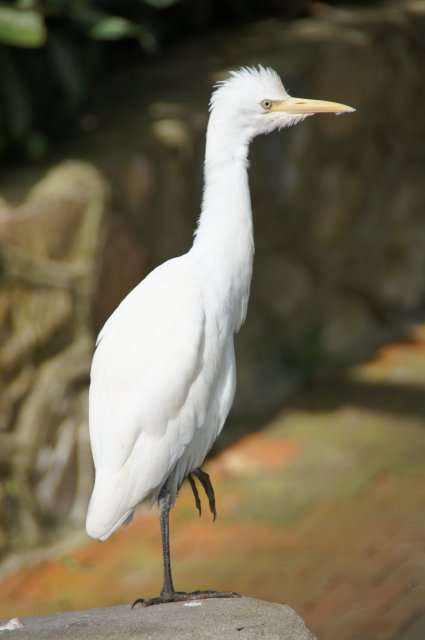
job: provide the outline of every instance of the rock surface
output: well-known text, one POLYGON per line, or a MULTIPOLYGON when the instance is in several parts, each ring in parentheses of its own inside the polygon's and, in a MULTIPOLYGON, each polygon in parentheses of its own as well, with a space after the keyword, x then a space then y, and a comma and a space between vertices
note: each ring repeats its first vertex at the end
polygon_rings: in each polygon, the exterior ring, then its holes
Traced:
MULTIPOLYGON (((96 330, 138 280, 159 263, 189 249, 201 197, 201 178, 208 101, 213 83, 229 69, 248 64, 270 64, 282 75, 291 93, 351 103, 358 110, 349 117, 316 116, 298 126, 254 142, 250 178, 255 223, 256 257, 247 322, 237 339, 238 387, 231 419, 235 429, 226 428, 220 439, 220 446, 270 417, 285 404, 301 375, 324 363, 343 364, 360 358, 423 311, 425 302, 425 227, 423 78, 425 71, 423 2, 402 2, 374 9, 315 8, 318 16, 286 23, 269 21, 191 41, 148 65, 136 61, 110 77, 98 91, 73 140, 63 143, 58 154, 87 159, 107 177, 113 192, 112 204, 100 222, 105 239, 99 286, 93 288, 98 268, 90 268, 91 282, 73 293, 63 286, 69 266, 78 285, 72 248, 82 209, 72 202, 42 210, 42 234, 35 234, 28 215, 40 206, 40 189, 35 203, 26 203, 12 214, 0 200, 0 270, 3 280, 0 290, 0 513, 10 513, 11 526, 0 525, 0 553, 10 545, 46 538, 47 524, 68 518, 83 521, 91 470, 85 423, 87 375, 93 344, 92 327, 96 330), (86 331, 85 342, 46 372, 39 366, 55 351, 64 348, 80 328, 86 331), (73 363, 82 363, 81 371, 56 392, 50 382, 72 355, 73 363), (46 260, 56 265, 48 270, 49 282, 39 286, 46 260), (16 525, 17 503, 26 502, 25 513, 16 525), (16 433, 29 455, 17 455, 16 433), (35 429, 34 411, 48 415, 35 429), (83 486, 75 487, 77 459, 83 486), (45 401, 32 403, 31 398, 41 390, 45 401), (28 269, 26 250, 36 253, 28 269), (11 253, 10 239, 19 240, 11 253)), ((2 194, 12 201, 20 198, 27 185, 34 184, 46 167, 1 168, 2 194)), ((89 236, 97 243, 99 233, 89 236)))
POLYGON ((0 555, 14 543, 28 544, 43 540, 46 521, 55 522, 66 517, 80 522, 84 516, 91 486, 91 457, 88 444, 87 421, 87 390, 94 340, 90 328, 91 300, 98 278, 98 258, 102 239, 101 226, 107 194, 106 184, 97 169, 88 163, 74 161, 59 164, 33 187, 22 204, 16 207, 3 205, 0 221, 0 555))
POLYGON ((50 616, 38 616, 21 619, 24 626, 17 632, 20 640, 47 640, 65 637, 70 640, 94 640, 126 638, 128 640, 139 638, 146 640, 262 640, 314 640, 315 637, 296 613, 289 606, 247 598, 195 601, 188 603, 173 603, 142 609, 131 610, 129 606, 121 606, 67 613, 61 613, 50 616))
MULTIPOLYGON (((342 101, 358 109, 348 117, 317 116, 294 128, 257 140, 252 148, 250 178, 255 223, 256 257, 247 323, 238 339, 238 388, 233 414, 237 423, 260 423, 282 405, 292 391, 296 374, 325 361, 343 363, 364 356, 423 308, 425 296, 424 144, 425 120, 423 115, 425 58, 421 43, 425 36, 424 3, 400 2, 374 8, 316 8, 311 17, 288 22, 266 21, 226 33, 216 33, 179 46, 167 56, 148 65, 135 61, 111 76, 98 88, 90 112, 81 117, 80 130, 59 152, 91 160, 113 184, 113 217, 105 216, 106 240, 99 291, 94 302, 94 324, 98 329, 126 292, 158 263, 188 250, 199 210, 207 108, 212 85, 232 68, 259 63, 272 66, 281 74, 291 94, 342 101), (94 125, 87 131, 85 115, 94 125)), ((6 197, 33 178, 21 171, 18 176, 8 174, 2 169, 6 197)))

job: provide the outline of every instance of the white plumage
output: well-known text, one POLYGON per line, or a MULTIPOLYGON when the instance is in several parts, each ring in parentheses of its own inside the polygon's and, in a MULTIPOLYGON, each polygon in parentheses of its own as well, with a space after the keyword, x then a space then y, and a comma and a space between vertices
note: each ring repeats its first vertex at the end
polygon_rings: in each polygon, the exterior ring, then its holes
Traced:
POLYGON ((87 530, 90 536, 104 540, 122 524, 130 520, 137 505, 144 499, 157 500, 167 480, 171 505, 185 477, 201 464, 221 430, 232 404, 235 388, 235 366, 233 338, 244 320, 248 301, 254 251, 251 208, 247 174, 249 143, 254 136, 293 124, 318 111, 339 112, 353 110, 343 105, 290 98, 273 69, 240 69, 217 86, 212 98, 206 145, 204 198, 194 243, 189 252, 158 267, 127 296, 106 323, 99 336, 91 373, 90 402, 90 435, 96 472, 95 485, 87 516, 87 530))
POLYGON ((233 344, 229 337, 229 331, 217 316, 213 317, 202 288, 202 279, 192 253, 164 264, 149 275, 122 303, 107 322, 101 333, 93 362, 90 398, 90 423, 92 447, 96 470, 96 481, 88 515, 87 526, 89 534, 103 540, 132 515, 136 505, 146 497, 155 499, 168 476, 173 471, 173 499, 188 472, 200 465, 222 427, 234 396, 234 367, 233 344))

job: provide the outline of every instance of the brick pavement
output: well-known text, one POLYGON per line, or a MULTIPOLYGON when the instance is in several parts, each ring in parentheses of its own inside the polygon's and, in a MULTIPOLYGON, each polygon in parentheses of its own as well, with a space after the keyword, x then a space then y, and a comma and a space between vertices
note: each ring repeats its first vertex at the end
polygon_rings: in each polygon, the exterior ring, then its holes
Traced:
MULTIPOLYGON (((261 431, 243 438, 209 463, 209 471, 215 479, 220 518, 212 524, 206 508, 201 520, 196 515, 190 490, 184 488, 172 518, 172 548, 176 586, 182 589, 209 588, 238 590, 246 595, 290 604, 302 615, 321 640, 425 640, 425 468, 425 329, 419 326, 409 340, 383 348, 373 361, 352 368, 337 380, 327 380, 308 392, 261 431)), ((0 582, 0 616, 11 616, 130 602, 136 597, 153 595, 160 589, 161 573, 160 544, 156 514, 143 512, 130 527, 123 528, 106 543, 86 542, 66 552, 48 550, 35 553, 31 561, 0 582)))

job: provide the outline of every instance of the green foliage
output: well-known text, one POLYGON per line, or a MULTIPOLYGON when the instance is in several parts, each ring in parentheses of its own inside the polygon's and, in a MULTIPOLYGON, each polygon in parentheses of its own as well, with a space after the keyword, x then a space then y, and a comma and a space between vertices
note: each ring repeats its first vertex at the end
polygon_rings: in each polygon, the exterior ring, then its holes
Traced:
POLYGON ((139 30, 138 26, 124 18, 116 16, 106 17, 98 21, 93 27, 90 32, 90 35, 94 38, 106 40, 113 40, 125 37, 133 37, 137 35, 139 30))
POLYGON ((31 9, 22 9, 12 6, 0 6, 0 42, 11 45, 31 48, 42 46, 46 40, 46 30, 43 18, 38 12, 31 9))
POLYGON ((78 110, 88 93, 94 78, 101 68, 107 47, 118 40, 131 39, 138 41, 142 50, 152 52, 157 46, 158 38, 152 25, 154 14, 170 7, 179 0, 122 0, 116 3, 98 2, 91 0, 16 0, 0 3, 0 154, 14 149, 31 158, 38 158, 48 150, 49 131, 58 126, 78 110))
MULTIPOLYGON (((234 24, 273 13, 286 16, 302 15, 309 0, 225 0, 215 3, 210 0, 0 0, 0 155, 13 152, 34 159, 40 158, 48 151, 50 142, 80 108, 93 86, 95 78, 107 65, 110 54, 130 40, 136 44, 131 49, 132 57, 137 46, 142 53, 154 53, 165 41, 203 30, 216 24, 234 24)), ((120 56, 121 65, 126 57, 120 56)))

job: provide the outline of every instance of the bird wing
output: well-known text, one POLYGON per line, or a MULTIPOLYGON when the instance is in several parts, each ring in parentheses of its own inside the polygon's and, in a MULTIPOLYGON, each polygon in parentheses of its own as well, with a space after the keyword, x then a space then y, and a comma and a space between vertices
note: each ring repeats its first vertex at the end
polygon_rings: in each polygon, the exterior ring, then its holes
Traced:
POLYGON ((197 395, 198 401, 191 401, 191 391, 202 369, 205 335, 205 317, 194 275, 186 266, 182 257, 163 264, 153 272, 127 296, 105 325, 99 337, 92 365, 89 408, 90 416, 90 435, 96 471, 96 483, 91 506, 92 513, 97 510, 110 511, 109 523, 125 515, 125 509, 134 508, 158 483, 163 482, 191 439, 196 428, 202 424, 205 399, 197 395))
POLYGON ((193 282, 188 281, 187 270, 179 268, 178 259, 173 259, 154 271, 127 296, 105 325, 100 335, 92 366, 90 396, 90 431, 95 466, 122 467, 142 433, 158 438, 165 435, 168 423, 174 419, 184 404, 192 385, 200 371, 204 345, 205 315, 193 282))

